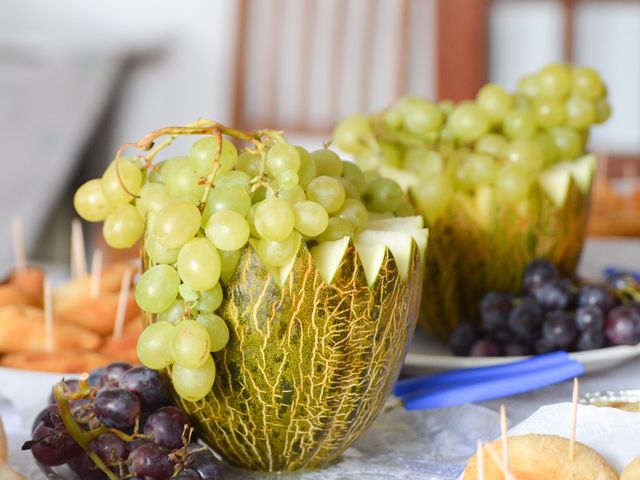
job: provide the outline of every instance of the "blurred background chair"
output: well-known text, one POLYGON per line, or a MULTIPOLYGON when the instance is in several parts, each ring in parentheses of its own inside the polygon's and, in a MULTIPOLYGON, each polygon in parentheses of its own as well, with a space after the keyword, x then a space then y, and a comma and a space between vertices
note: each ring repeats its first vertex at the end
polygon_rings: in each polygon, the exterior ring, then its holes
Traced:
POLYGON ((243 128, 281 128, 295 141, 310 148, 319 148, 339 118, 352 112, 377 110, 408 93, 436 99, 471 99, 481 85, 491 80, 513 90, 517 77, 551 61, 570 61, 597 67, 609 86, 614 115, 605 126, 596 128, 590 144, 595 151, 607 154, 603 175, 624 180, 605 184, 616 196, 632 189, 640 166, 640 62, 640 1, 520 0, 188 0, 179 4, 165 0, 116 1, 99 4, 70 0, 43 3, 32 0, 4 0, 0 6, 0 111, 3 175, 0 179, 0 224, 6 225, 0 238, 0 266, 10 264, 9 218, 14 215, 24 216, 30 250, 38 259, 66 261, 72 189, 86 178, 98 175, 121 143, 134 140, 158 126, 188 122, 198 117, 208 117, 243 128), (14 45, 35 44, 48 53, 48 61, 30 65, 25 50, 14 45))

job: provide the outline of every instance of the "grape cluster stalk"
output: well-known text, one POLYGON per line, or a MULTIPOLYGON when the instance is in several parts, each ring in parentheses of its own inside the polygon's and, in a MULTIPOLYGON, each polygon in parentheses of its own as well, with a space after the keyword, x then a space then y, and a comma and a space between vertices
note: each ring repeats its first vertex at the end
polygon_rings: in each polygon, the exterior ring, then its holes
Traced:
POLYGON ((355 236, 366 227, 370 214, 408 216, 414 211, 398 183, 372 172, 366 176, 356 164, 342 160, 335 152, 325 148, 311 152, 287 142, 280 131, 242 132, 208 120, 200 120, 184 127, 169 127, 152 132, 137 143, 123 145, 101 178, 88 181, 79 188, 74 197, 75 209, 84 220, 103 223, 103 235, 109 246, 128 249, 142 238, 146 267, 136 286, 135 295, 137 302, 144 311, 156 316, 157 321, 143 330, 138 343, 137 354, 144 365, 155 370, 170 368, 173 387, 178 395, 187 400, 196 401, 206 396, 215 381, 216 366, 211 353, 224 349, 231 336, 223 318, 216 314, 225 297, 225 286, 233 274, 245 248, 252 248, 275 278, 293 262, 302 242, 312 245, 355 236), (158 160, 160 153, 178 137, 185 135, 201 136, 186 154, 158 160), (132 147, 149 153, 137 157, 123 156, 125 149, 132 147), (231 137, 246 144, 240 150, 226 137, 231 137))

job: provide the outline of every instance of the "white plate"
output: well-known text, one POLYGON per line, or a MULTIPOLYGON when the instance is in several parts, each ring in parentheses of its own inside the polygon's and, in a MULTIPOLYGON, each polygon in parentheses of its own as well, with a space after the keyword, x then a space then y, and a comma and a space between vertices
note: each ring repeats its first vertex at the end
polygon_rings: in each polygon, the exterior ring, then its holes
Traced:
MULTIPOLYGON (((428 373, 432 371, 464 368, 489 366, 513 362, 527 358, 523 356, 499 357, 462 357, 453 355, 446 346, 436 339, 420 331, 417 331, 405 361, 405 368, 413 374, 428 373)), ((569 353, 572 358, 581 362, 584 366, 587 373, 607 369, 640 355, 640 344, 633 346, 617 346, 588 351, 569 353)))

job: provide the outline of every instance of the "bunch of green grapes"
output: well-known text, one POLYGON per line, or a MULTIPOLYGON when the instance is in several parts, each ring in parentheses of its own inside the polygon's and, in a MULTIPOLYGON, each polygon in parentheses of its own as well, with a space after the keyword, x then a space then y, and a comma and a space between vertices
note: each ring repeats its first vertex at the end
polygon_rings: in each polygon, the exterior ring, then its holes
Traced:
POLYGON ((341 150, 355 155, 359 164, 365 169, 376 169, 385 165, 410 171, 420 178, 420 187, 413 190, 415 201, 428 217, 435 218, 444 211, 455 191, 473 191, 484 186, 492 187, 500 201, 517 202, 525 198, 538 172, 556 163, 574 159, 584 154, 591 126, 606 121, 611 113, 605 85, 596 71, 587 67, 578 67, 562 64, 549 64, 534 74, 522 76, 515 92, 509 93, 496 84, 488 84, 481 88, 474 100, 454 104, 446 100, 437 104, 419 97, 404 97, 382 112, 371 116, 355 115, 344 119, 334 131, 334 141, 341 150))
POLYGON ((294 259, 301 241, 318 243, 355 235, 366 227, 370 211, 382 214, 394 212, 412 214, 411 208, 401 188, 393 181, 372 175, 368 180, 354 163, 344 161, 331 150, 323 149, 311 152, 288 143, 276 132, 261 132, 251 135, 221 127, 222 131, 250 141, 250 145, 238 152, 233 143, 217 134, 196 140, 186 156, 177 156, 154 164, 153 159, 172 139, 146 157, 116 157, 100 179, 90 180, 79 188, 74 199, 75 209, 84 220, 103 223, 103 235, 109 245, 116 248, 130 248, 144 235, 144 249, 150 264, 136 285, 135 298, 144 311, 157 315, 158 321, 145 329, 138 342, 138 355, 143 364, 152 369, 172 368, 172 379, 176 392, 185 399, 197 400, 209 393, 215 377, 215 366, 211 354, 224 348, 230 337, 225 320, 215 313, 223 302, 224 288, 236 268, 242 251, 250 243, 266 267, 283 267, 294 259))

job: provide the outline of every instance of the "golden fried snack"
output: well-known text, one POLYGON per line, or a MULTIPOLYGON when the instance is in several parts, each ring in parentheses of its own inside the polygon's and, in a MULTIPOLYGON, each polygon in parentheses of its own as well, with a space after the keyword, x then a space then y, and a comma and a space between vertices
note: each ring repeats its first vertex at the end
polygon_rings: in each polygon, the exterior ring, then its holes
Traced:
POLYGON ((102 367, 110 363, 110 359, 102 354, 92 352, 67 350, 53 352, 35 351, 27 351, 10 353, 0 358, 0 365, 5 367, 18 369, 66 373, 81 373, 90 371, 96 368, 102 367))
POLYGON ((32 297, 23 291, 15 285, 10 283, 0 285, 0 307, 8 305, 28 305, 37 306, 37 302, 34 301, 32 297))
POLYGON ((7 440, 5 432, 3 423, 0 416, 0 479, 5 480, 26 480, 26 478, 17 472, 12 469, 7 463, 8 459, 8 451, 7 440))
MULTIPOLYGON (((586 445, 576 442, 575 447, 575 456, 573 461, 569 461, 569 450, 570 440, 559 436, 530 434, 509 437, 509 466, 512 474, 519 480, 619 480, 616 472, 600 454, 586 445)), ((485 446, 484 461, 484 479, 489 480, 503 480, 504 476, 500 469, 493 461, 485 446)), ((469 461, 463 477, 464 480, 478 480, 478 475, 476 454, 469 461)), ((496 452, 501 452, 501 441, 499 439, 490 444, 496 452)))
POLYGON ((137 337, 129 336, 124 336, 118 339, 108 338, 98 352, 110 358, 111 361, 124 361, 133 364, 140 364, 137 353, 137 337))
POLYGON ((621 473, 620 480, 636 480, 640 479, 640 457, 637 457, 631 462, 627 465, 621 473))
POLYGON ((123 329, 123 336, 128 336, 138 338, 142 332, 143 328, 142 317, 138 316, 126 323, 123 329))
POLYGON ((38 267, 28 267, 18 270, 14 270, 8 278, 8 284, 15 286, 30 298, 32 305, 42 307, 43 303, 44 287, 44 279, 45 275, 43 270, 38 267))
MULTIPOLYGON (((102 335, 110 334, 113 330, 119 298, 119 293, 105 293, 94 299, 85 298, 83 302, 79 302, 71 305, 63 309, 54 309, 54 312, 65 320, 102 335)), ((125 319, 125 323, 139 316, 140 310, 136 302, 133 293, 128 295, 125 319)))
MULTIPOLYGON (((44 312, 36 307, 20 305, 8 305, 0 308, 0 352, 4 353, 28 350, 33 351, 42 350, 45 345, 45 327, 44 312)), ((74 325, 66 324, 60 319, 54 319, 54 328, 53 341, 55 350, 96 350, 102 342, 101 337, 95 333, 74 325)))
MULTIPOLYGON (((53 302, 54 312, 65 310, 70 310, 73 306, 85 301, 90 297, 91 281, 90 275, 78 277, 71 280, 53 291, 53 302)), ((100 280, 100 294, 109 293, 115 293, 119 292, 123 275, 126 269, 135 270, 135 268, 130 262, 118 262, 105 266, 101 273, 100 280)))

